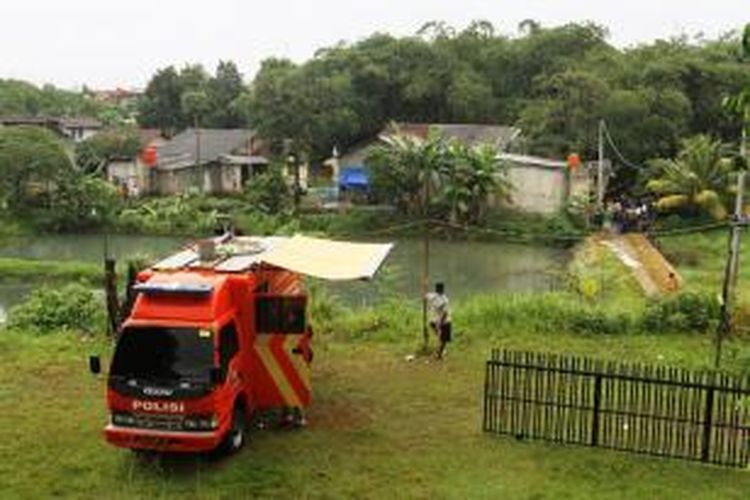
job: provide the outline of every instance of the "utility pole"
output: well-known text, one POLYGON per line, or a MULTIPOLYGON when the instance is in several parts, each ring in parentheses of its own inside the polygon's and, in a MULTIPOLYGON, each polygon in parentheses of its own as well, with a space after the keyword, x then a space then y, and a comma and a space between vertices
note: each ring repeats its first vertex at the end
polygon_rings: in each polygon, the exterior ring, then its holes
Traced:
POLYGON ((599 160, 596 166, 596 209, 601 212, 604 207, 604 120, 599 120, 599 160))
POLYGON ((428 325, 428 302, 427 298, 429 277, 430 238, 429 208, 430 200, 430 174, 428 170, 425 176, 424 186, 423 187, 424 193, 423 218, 424 229, 423 242, 423 258, 422 281, 421 291, 422 293, 422 322, 423 344, 423 350, 426 354, 429 342, 428 325))
POLYGON ((197 115, 195 117, 196 148, 196 168, 198 179, 197 185, 199 193, 203 193, 204 189, 204 173, 203 166, 201 162, 201 131, 198 127, 199 125, 197 115))
POLYGON ((745 127, 743 126, 740 154, 743 161, 743 169, 737 175, 737 190, 735 202, 735 210, 730 228, 729 247, 723 282, 720 324, 717 330, 715 369, 720 367, 723 339, 730 334, 733 328, 733 318, 735 295, 739 265, 739 259, 742 228, 747 225, 743 213, 743 198, 746 172, 744 168, 747 158, 746 142, 747 140, 745 127))
POLYGON ((293 170, 294 180, 292 189, 293 191, 294 213, 296 214, 299 212, 300 196, 300 181, 299 160, 295 154, 290 152, 287 157, 287 174, 290 169, 293 170))
POLYGON ((294 180, 295 186, 294 190, 294 194, 295 214, 299 211, 300 200, 301 196, 300 175, 300 163, 299 158, 295 157, 294 168, 294 180))

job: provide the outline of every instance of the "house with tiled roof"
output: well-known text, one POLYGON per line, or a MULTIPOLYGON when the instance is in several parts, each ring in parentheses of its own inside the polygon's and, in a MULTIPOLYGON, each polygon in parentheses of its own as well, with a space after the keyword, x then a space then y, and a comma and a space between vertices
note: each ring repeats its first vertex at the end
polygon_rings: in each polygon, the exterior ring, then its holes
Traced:
POLYGON ((406 135, 425 139, 431 131, 449 139, 457 140, 471 146, 486 145, 493 146, 504 165, 507 178, 513 186, 510 199, 490 197, 490 204, 497 206, 503 205, 527 212, 550 214, 563 210, 573 196, 586 196, 591 186, 587 168, 569 169, 565 160, 536 157, 517 153, 523 149, 522 131, 515 126, 475 124, 451 124, 401 123, 386 128, 378 136, 365 141, 326 161, 337 179, 348 181, 351 172, 357 173, 358 184, 349 186, 339 182, 339 192, 357 189, 367 185, 367 172, 366 159, 372 146, 379 143, 383 136, 394 134, 406 135))
POLYGON ((192 190, 204 193, 217 194, 241 192, 245 185, 255 176, 265 171, 269 163, 265 143, 251 129, 191 129, 184 131, 155 148, 155 159, 149 173, 151 190, 154 194, 170 195, 182 193, 192 190))
POLYGON ((0 118, 0 126, 18 126, 22 125, 31 126, 37 126, 47 128, 56 132, 64 138, 71 140, 75 142, 80 142, 93 136, 104 128, 103 124, 95 118, 87 117, 33 116, 6 116, 0 118))

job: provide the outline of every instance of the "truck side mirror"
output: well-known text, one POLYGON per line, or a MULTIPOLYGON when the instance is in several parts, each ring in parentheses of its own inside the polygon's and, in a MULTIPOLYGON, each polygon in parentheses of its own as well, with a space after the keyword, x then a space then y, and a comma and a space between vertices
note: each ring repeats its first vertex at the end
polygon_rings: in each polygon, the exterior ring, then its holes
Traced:
POLYGON ((99 356, 97 355, 92 355, 90 356, 89 357, 89 369, 92 374, 100 374, 101 372, 101 361, 99 356))
POLYGON ((209 378, 211 385, 217 385, 223 381, 223 376, 222 369, 218 367, 212 367, 209 372, 209 378))

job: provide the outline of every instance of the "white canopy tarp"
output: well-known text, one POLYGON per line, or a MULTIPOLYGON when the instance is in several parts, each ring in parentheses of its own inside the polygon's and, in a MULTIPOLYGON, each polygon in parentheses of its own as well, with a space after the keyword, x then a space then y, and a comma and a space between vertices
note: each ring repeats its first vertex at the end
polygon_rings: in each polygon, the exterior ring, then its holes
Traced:
POLYGON ((297 235, 274 247, 260 257, 263 262, 303 274, 324 279, 338 281, 368 279, 372 278, 382 264, 394 244, 356 243, 319 239, 297 235))

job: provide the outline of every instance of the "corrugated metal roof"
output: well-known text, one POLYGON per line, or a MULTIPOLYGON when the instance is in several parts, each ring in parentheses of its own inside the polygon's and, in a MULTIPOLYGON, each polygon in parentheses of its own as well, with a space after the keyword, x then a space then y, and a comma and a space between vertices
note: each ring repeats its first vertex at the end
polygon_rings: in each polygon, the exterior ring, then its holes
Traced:
POLYGON ((530 165, 548 168, 553 168, 557 169, 562 168, 567 168, 567 163, 564 161, 544 158, 540 157, 525 155, 506 153, 501 153, 496 156, 502 160, 512 162, 518 164, 530 165))
POLYGON ((218 161, 222 155, 229 155, 242 148, 248 148, 251 140, 255 134, 252 130, 242 129, 187 129, 164 144, 157 146, 157 157, 158 161, 157 168, 163 170, 174 170, 188 167, 197 164, 197 145, 200 144, 200 160, 201 164, 218 161))
POLYGON ((448 138, 454 138, 471 145, 482 144, 491 144, 496 145, 500 150, 505 148, 521 133, 520 129, 511 126, 497 125, 471 124, 442 124, 438 123, 430 124, 403 123, 397 125, 399 130, 403 133, 417 136, 422 138, 426 138, 430 129, 435 129, 448 138))

